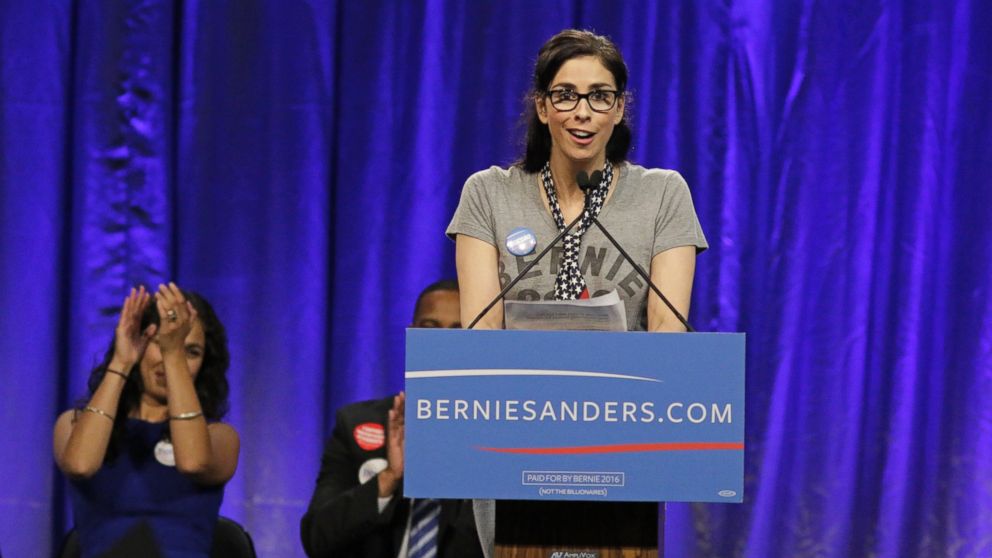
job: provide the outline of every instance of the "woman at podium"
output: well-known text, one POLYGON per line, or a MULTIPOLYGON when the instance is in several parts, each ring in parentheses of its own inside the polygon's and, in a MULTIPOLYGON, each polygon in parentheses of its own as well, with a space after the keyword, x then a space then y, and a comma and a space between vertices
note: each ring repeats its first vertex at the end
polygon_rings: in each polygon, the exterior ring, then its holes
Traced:
MULTIPOLYGON (((562 242, 507 293, 508 300, 568 300, 600 295, 615 289, 625 304, 628 330, 685 331, 681 321, 648 289, 648 285, 592 221, 596 218, 653 280, 683 317, 688 312, 697 252, 708 248, 686 183, 677 171, 645 168, 627 161, 633 135, 626 119, 628 70, 618 48, 607 38, 587 31, 563 30, 540 48, 527 105, 528 125, 524 157, 508 168, 490 167, 471 176, 464 186, 459 204, 446 232, 456 243, 456 263, 461 293, 462 322, 468 325, 527 264, 569 224, 582 215, 562 242)), ((475 327, 495 329, 503 327, 502 302, 489 311, 475 327)))
POLYGON ((219 422, 227 409, 229 355, 225 330, 209 303, 198 294, 181 290, 173 283, 160 286, 154 296, 143 288, 132 289, 124 302, 114 336, 102 363, 93 369, 88 382, 89 398, 77 408, 62 413, 54 426, 54 456, 59 467, 69 478, 73 516, 83 557, 103 555, 132 555, 202 558, 209 556, 225 483, 234 475, 238 462, 239 438, 232 426, 219 422))
MULTIPOLYGON (((683 317, 688 313, 697 253, 708 248, 686 183, 677 171, 645 168, 627 161, 633 135, 627 122, 628 70, 618 48, 607 38, 587 31, 564 30, 547 41, 539 51, 527 104, 528 127, 523 158, 508 168, 492 167, 472 175, 465 183, 458 206, 446 232, 456 243, 456 264, 461 293, 461 323, 471 325, 506 285, 520 279, 505 295, 510 300, 571 300, 598 296, 615 290, 624 303, 627 330, 685 332, 685 323, 654 292, 622 252, 626 251, 683 317), (570 225, 564 240, 532 268, 525 269, 570 225), (616 239, 612 243, 600 226, 616 239)), ((492 557, 494 537, 501 552, 535 539, 584 544, 583 534, 589 534, 605 545, 657 547, 658 504, 607 502, 509 502, 475 501, 476 520, 485 553, 492 557), (545 532, 532 532, 536 524, 545 532)), ((495 330, 505 327, 502 300, 482 316, 475 327, 495 330)))

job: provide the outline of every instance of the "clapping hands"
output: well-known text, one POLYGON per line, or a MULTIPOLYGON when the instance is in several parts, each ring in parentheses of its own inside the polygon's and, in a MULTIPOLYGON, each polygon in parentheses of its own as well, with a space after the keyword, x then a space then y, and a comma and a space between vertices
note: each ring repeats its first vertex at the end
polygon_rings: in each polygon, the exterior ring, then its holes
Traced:
POLYGON ((155 334, 157 327, 153 324, 148 326, 144 331, 140 331, 141 318, 150 301, 151 295, 145 289, 143 285, 136 289, 132 288, 129 294, 125 299, 115 332, 115 349, 114 360, 123 368, 125 373, 140 360, 149 342, 155 334))
POLYGON ((394 397, 392 408, 388 411, 387 432, 387 468, 379 473, 378 477, 379 489, 379 497, 391 496, 397 488, 404 472, 405 418, 404 419, 406 393, 402 392, 394 397))
POLYGON ((171 282, 167 285, 160 285, 155 295, 155 301, 160 317, 160 324, 156 338, 160 348, 164 352, 182 348, 194 322, 197 318, 197 313, 190 302, 186 300, 178 286, 171 282))
POLYGON ((114 361, 127 371, 141 359, 150 341, 155 339, 163 351, 181 348, 197 317, 197 313, 191 303, 187 301, 179 288, 175 283, 160 285, 154 297, 160 318, 160 325, 151 324, 142 331, 140 327, 142 316, 152 299, 152 294, 143 287, 133 288, 125 299, 115 331, 115 348, 114 361))

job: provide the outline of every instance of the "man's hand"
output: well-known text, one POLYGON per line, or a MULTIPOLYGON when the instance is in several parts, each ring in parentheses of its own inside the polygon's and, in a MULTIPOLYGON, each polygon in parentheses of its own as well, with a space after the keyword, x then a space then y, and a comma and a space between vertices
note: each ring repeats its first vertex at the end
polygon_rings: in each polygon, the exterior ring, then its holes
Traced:
POLYGON ((378 474, 379 497, 383 498, 393 495, 403 475, 404 465, 405 420, 404 416, 405 406, 405 393, 401 392, 393 398, 393 407, 388 411, 387 432, 387 468, 378 474))

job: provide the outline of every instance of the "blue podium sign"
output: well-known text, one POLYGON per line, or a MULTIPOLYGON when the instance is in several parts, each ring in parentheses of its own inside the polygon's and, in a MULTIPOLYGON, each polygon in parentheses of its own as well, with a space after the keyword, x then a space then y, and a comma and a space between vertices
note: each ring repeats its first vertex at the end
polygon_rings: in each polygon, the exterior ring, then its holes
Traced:
POLYGON ((551 331, 486 331, 407 329, 404 494, 410 497, 511 499, 742 502, 744 451, 744 334, 551 331))

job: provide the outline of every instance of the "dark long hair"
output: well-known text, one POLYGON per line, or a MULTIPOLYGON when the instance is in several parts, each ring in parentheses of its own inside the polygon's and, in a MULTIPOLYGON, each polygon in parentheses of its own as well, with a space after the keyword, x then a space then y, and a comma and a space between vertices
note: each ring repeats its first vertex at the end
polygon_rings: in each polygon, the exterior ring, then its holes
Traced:
MULTIPOLYGON (((205 333, 205 348, 203 362, 194 382, 194 387, 206 420, 220 420, 228 411, 229 384, 226 376, 230 361, 226 331, 211 305, 203 296, 195 292, 183 290, 183 294, 196 310, 205 333)), ((140 359, 131 369, 116 410, 114 424, 105 461, 113 460, 121 449, 127 417, 139 406, 144 387, 140 372, 140 359)), ((102 362, 92 369, 88 382, 89 398, 93 395, 103 378, 115 352, 115 340, 113 337, 102 362)), ((143 332, 150 324, 160 324, 160 317, 153 299, 142 315, 140 328, 143 332)))
MULTIPOLYGON (((616 45, 608 38, 588 31, 569 29, 560 32, 547 41, 541 48, 535 65, 532 88, 525 102, 525 118, 527 122, 524 159, 515 163, 529 173, 538 172, 550 158, 552 142, 548 126, 540 121, 536 112, 534 100, 545 96, 549 86, 563 64, 571 59, 584 56, 595 56, 613 76, 622 99, 628 100, 626 91, 628 72, 626 65, 616 45)), ((632 135, 625 110, 625 116, 614 128, 606 147, 606 157, 612 164, 618 164, 626 160, 631 145, 632 135)))

